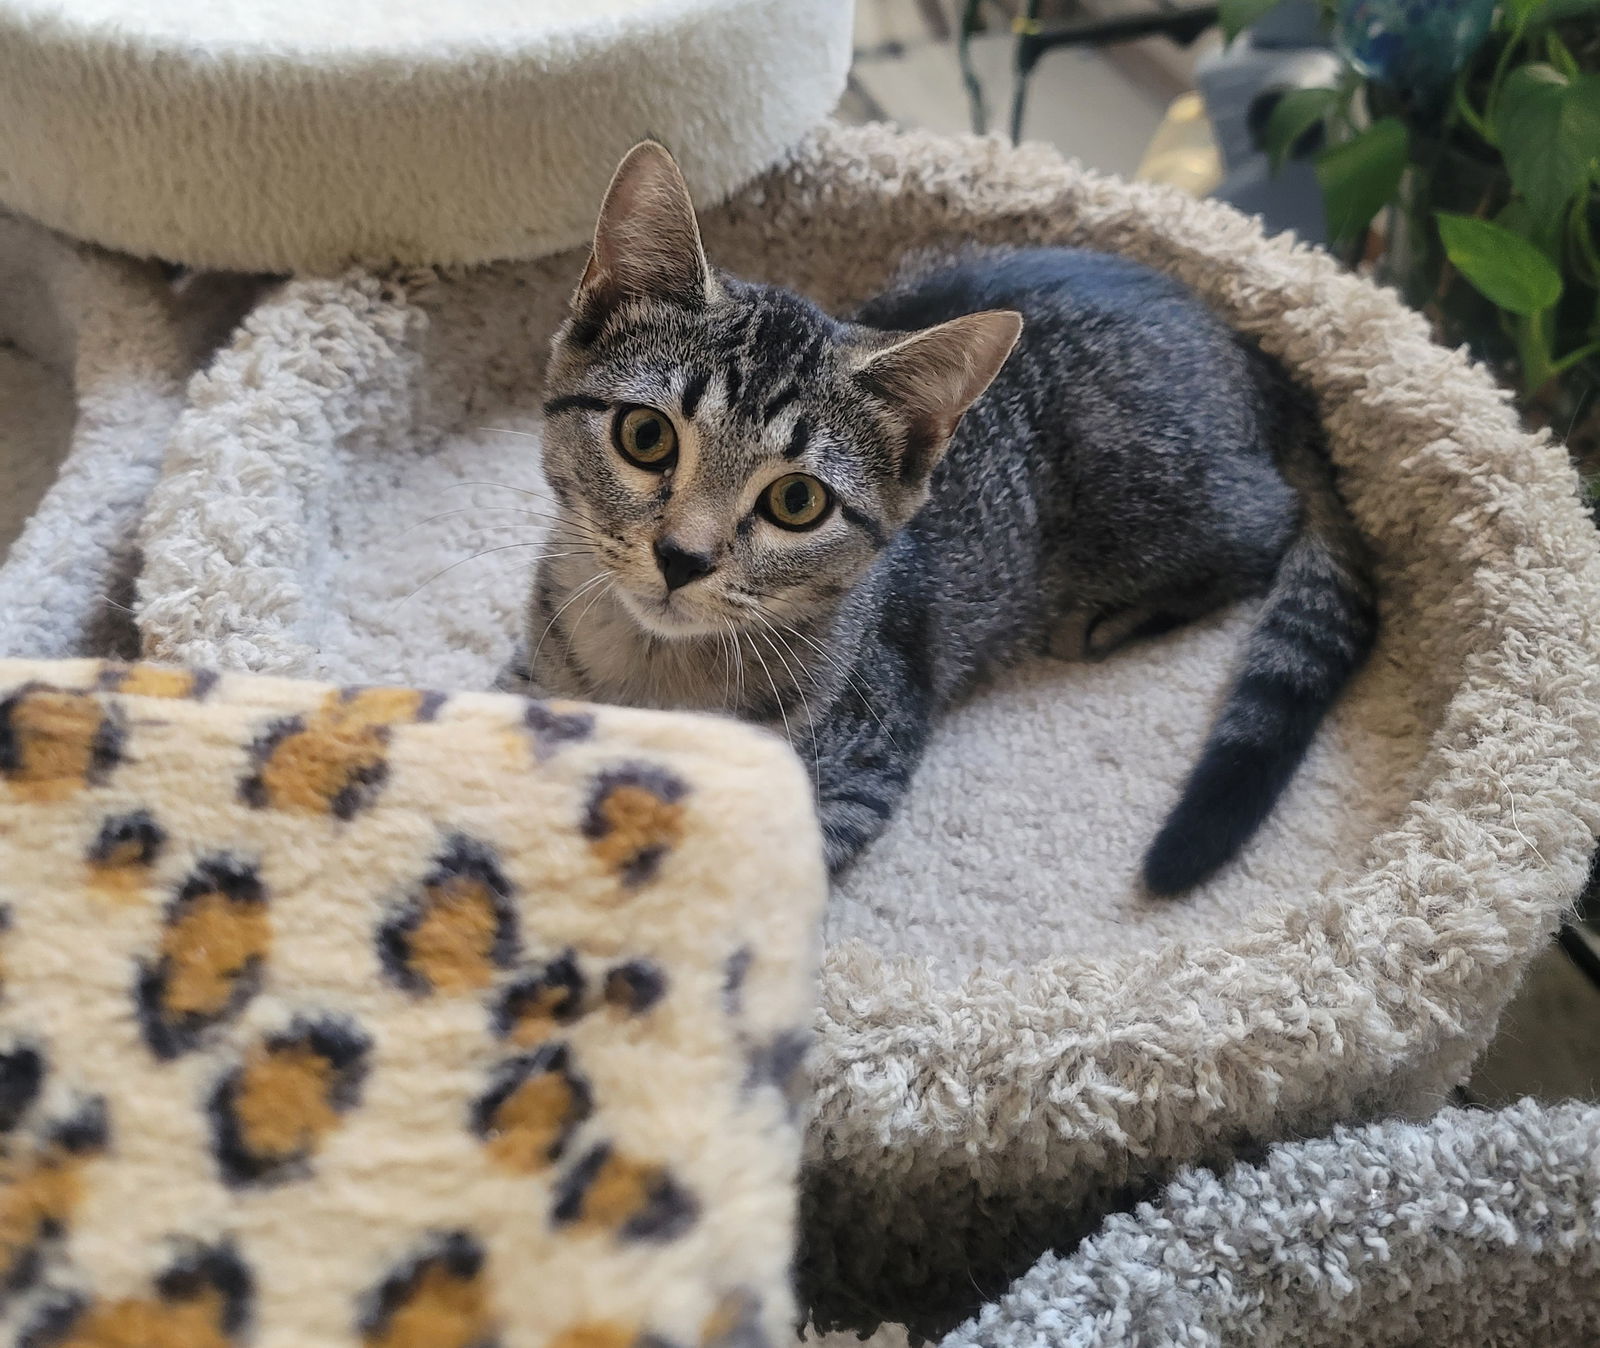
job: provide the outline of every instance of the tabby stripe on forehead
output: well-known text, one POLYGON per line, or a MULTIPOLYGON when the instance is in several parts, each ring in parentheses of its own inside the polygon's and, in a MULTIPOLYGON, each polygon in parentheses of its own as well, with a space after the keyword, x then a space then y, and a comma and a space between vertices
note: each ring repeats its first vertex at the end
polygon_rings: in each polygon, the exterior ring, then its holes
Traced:
POLYGON ((731 405, 737 402, 742 385, 742 375, 737 366, 730 366, 727 370, 725 376, 727 401, 731 405))
POLYGON ((811 432, 809 424, 802 416, 796 422, 791 432, 788 444, 783 452, 783 456, 787 459, 797 459, 808 447, 811 432))
POLYGON ((693 418, 697 408, 709 384, 710 372, 706 370, 699 370, 689 376, 680 398, 681 411, 685 418, 693 418))
POLYGON ((799 397, 800 390, 796 383, 791 382, 770 398, 763 411, 763 421, 769 423, 788 406, 799 397))
POLYGON ((888 538, 879 522, 840 500, 839 505, 840 512, 847 522, 862 530, 871 540, 875 546, 882 547, 888 538))
POLYGON ((596 411, 608 411, 612 405, 609 401, 589 395, 577 394, 559 396, 545 403, 543 410, 547 419, 573 410, 596 411))
POLYGON ((799 377, 807 379, 815 378, 822 366, 826 343, 818 336, 807 342, 797 355, 795 365, 799 377))

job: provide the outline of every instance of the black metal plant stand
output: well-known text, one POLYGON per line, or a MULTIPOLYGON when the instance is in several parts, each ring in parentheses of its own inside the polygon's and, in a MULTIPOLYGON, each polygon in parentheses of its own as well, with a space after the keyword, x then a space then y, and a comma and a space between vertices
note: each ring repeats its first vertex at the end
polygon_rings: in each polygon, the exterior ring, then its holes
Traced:
MULTIPOLYGON (((1011 20, 1017 39, 1014 55, 1014 85, 1010 124, 1011 139, 1016 143, 1021 137, 1030 78, 1042 55, 1061 46, 1107 46, 1153 36, 1165 36, 1182 45, 1190 45, 1218 21, 1218 5, 1178 5, 1151 13, 1069 23, 1046 29, 1038 17, 1044 0, 1024 0, 1020 13, 1011 20)), ((957 35, 958 60, 968 97, 973 130, 980 135, 988 130, 988 114, 982 84, 971 62, 970 38, 981 29, 984 0, 965 0, 957 35)))

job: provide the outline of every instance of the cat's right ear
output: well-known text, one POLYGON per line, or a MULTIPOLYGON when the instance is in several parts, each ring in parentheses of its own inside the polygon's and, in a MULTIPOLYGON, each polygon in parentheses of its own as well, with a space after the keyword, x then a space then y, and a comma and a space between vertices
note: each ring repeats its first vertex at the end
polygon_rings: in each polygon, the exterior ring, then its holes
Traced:
POLYGON ((570 306, 576 322, 596 333, 616 307, 633 300, 647 300, 703 308, 715 294, 715 281, 705 257, 690 194, 675 160, 661 144, 645 140, 628 152, 617 169, 602 204, 589 262, 570 306))
POLYGON ((868 351, 854 376, 860 385, 895 408, 907 425, 906 441, 898 468, 900 478, 907 486, 925 483, 968 407, 987 389, 1016 344, 1024 324, 1020 313, 1008 310, 991 310, 961 316, 868 351))

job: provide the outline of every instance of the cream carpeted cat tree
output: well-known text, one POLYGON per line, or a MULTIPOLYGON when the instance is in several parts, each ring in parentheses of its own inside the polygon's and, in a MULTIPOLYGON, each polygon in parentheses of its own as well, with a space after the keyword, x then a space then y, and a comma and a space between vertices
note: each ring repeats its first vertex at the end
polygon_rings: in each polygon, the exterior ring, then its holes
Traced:
MULTIPOLYGON (((425 60, 405 22, 385 48, 361 4, 271 45, 245 34, 184 39, 241 82, 207 85, 210 62, 147 61, 146 37, 112 45, 128 109, 157 109, 179 126, 238 115, 252 130, 215 154, 230 176, 240 155, 279 186, 246 207, 169 187, 145 194, 127 222, 61 189, 59 156, 13 202, 104 242, 208 265, 291 266, 306 273, 266 295, 191 388, 141 520, 137 623, 146 657, 351 682, 484 686, 505 654, 539 537, 539 385, 544 342, 583 263, 578 244, 619 150, 647 132, 670 140, 708 204, 704 230, 712 259, 743 275, 795 285, 838 309, 866 297, 909 247, 971 239, 1081 244, 1121 251, 1176 274, 1296 371, 1320 400, 1345 494, 1379 561, 1385 627, 1376 656, 1332 718, 1287 798, 1240 864, 1188 899, 1156 903, 1135 891, 1133 867, 1191 762, 1249 615, 1235 614, 1093 666, 1034 663, 985 690, 940 730, 905 811, 833 898, 827 929, 805 1197, 804 1289, 822 1325, 947 1327, 1051 1246, 1062 1247, 1182 1166, 1376 1114, 1426 1115, 1447 1101, 1582 880, 1600 816, 1600 558, 1562 447, 1526 432, 1487 372, 1430 342, 1425 322, 1389 294, 1219 205, 1086 174, 1043 149, 817 125, 837 88, 848 43, 816 6, 727 3, 641 6, 682 26, 620 71, 597 45, 531 36, 515 61, 447 43, 425 60), (500 94, 522 79, 538 101, 570 62, 614 71, 554 127, 500 94), (750 34, 714 73, 732 101, 707 101, 671 53, 711 61, 708 33, 750 34), (396 86, 428 92, 442 126, 390 136, 396 86), (357 253, 383 262, 329 274, 326 264, 357 253), (285 102, 301 77, 323 92, 285 102)), ((0 20, 60 63, 112 60, 67 22, 3 0, 0 20)), ((28 107, 0 119, 0 181, 17 170, 52 103, 0 79, 28 107)), ((624 4, 590 7, 634 51, 624 4)), ((143 148, 120 150, 160 173, 157 136, 143 148)), ((500 5, 452 7, 500 24, 500 5)), ((80 0, 85 24, 112 0, 80 0)))

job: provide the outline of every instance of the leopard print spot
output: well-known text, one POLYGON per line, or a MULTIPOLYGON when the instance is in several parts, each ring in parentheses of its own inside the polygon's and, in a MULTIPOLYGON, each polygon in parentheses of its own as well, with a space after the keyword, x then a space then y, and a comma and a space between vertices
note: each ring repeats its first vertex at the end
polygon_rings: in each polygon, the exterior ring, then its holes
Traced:
POLYGON ((538 1173, 560 1158, 576 1128, 593 1113, 592 1093, 587 1082, 572 1067, 566 1045, 548 1045, 534 1053, 502 1065, 488 1092, 473 1105, 472 1129, 481 1138, 491 1159, 504 1169, 521 1174, 538 1173))
POLYGON ((40 1094, 45 1076, 45 1060, 36 1048, 25 1044, 0 1053, 0 1133, 10 1132, 18 1127, 40 1094))
POLYGON ((539 969, 519 976, 501 995, 493 1013, 493 1026, 498 1035, 524 1047, 533 1047, 544 1042, 560 1027, 572 1023, 583 1014, 587 984, 572 952, 567 952, 539 969))
POLYGON ((730 955, 724 965, 723 1000, 725 1010, 731 1016, 742 1015, 743 1009, 744 987, 755 958, 753 950, 748 946, 741 946, 730 955))
POLYGON ((249 1273, 232 1249, 199 1247, 186 1254, 156 1281, 154 1296, 106 1302, 68 1302, 52 1306, 39 1316, 21 1342, 28 1348, 229 1348, 242 1342, 249 1318, 253 1287, 249 1273))
POLYGON ((146 810, 107 817, 87 856, 91 883, 98 891, 120 898, 135 897, 149 881, 151 870, 167 840, 165 832, 146 810))
POLYGON ((656 965, 644 960, 634 960, 613 969, 606 975, 604 996, 607 1005, 630 1014, 642 1014, 656 1005, 666 993, 666 976, 656 965))
POLYGON ((103 689, 125 695, 165 699, 203 699, 217 681, 216 673, 209 671, 197 671, 137 662, 132 665, 106 665, 101 672, 98 685, 103 689))
POLYGON ((118 713, 91 694, 36 684, 24 686, 0 702, 0 777, 7 781, 15 795, 25 801, 45 803, 63 800, 86 787, 99 784, 122 759, 124 733, 118 713))
POLYGON ((274 723, 251 748, 257 771, 242 784, 241 795, 250 806, 349 819, 372 802, 388 777, 388 743, 393 726, 431 720, 444 699, 438 694, 403 688, 364 688, 331 692, 317 711, 308 717, 291 717, 274 723))
POLYGON ((167 912, 158 960, 141 968, 137 996, 147 1043, 160 1058, 171 1058, 193 1047, 204 1030, 234 1014, 255 994, 270 946, 271 932, 265 893, 253 869, 228 858, 216 858, 201 864, 182 887, 167 912))
POLYGON ((571 1326, 558 1332, 548 1340, 547 1348, 632 1348, 639 1338, 635 1331, 615 1322, 607 1321, 595 1321, 571 1326))
POLYGON ((443 694, 433 691, 401 687, 354 687, 341 690, 327 705, 335 709, 335 714, 355 723, 385 725, 418 724, 433 721, 446 700, 443 694))
POLYGON ((663 770, 643 765, 628 765, 605 772, 594 787, 583 828, 593 853, 629 887, 636 887, 652 880, 664 856, 680 841, 684 830, 684 798, 688 789, 682 781, 663 770))
POLYGON ((483 1251, 466 1232, 453 1232, 437 1240, 433 1248, 390 1277, 372 1294, 361 1324, 364 1348, 494 1348, 496 1337, 483 1251))
POLYGON ((535 761, 544 762, 565 745, 588 738, 594 731, 594 717, 588 712, 566 709, 560 705, 543 702, 530 702, 524 717, 524 722, 532 736, 535 761))
POLYGON ((41 1142, 30 1150, 10 1149, 0 1152, 0 1288, 25 1286, 33 1278, 43 1244, 64 1235, 85 1195, 84 1170, 89 1160, 105 1151, 108 1133, 104 1102, 96 1098, 80 1106, 77 1113, 47 1129, 41 1142))
POLYGON ((700 1336, 700 1348, 766 1348, 768 1339, 760 1324, 760 1300, 748 1290, 738 1290, 722 1297, 703 1323, 700 1336))
POLYGON ((659 1165, 624 1156, 603 1143, 592 1149, 559 1184, 552 1216, 556 1224, 587 1232, 607 1233, 629 1240, 663 1241, 676 1237, 691 1226, 698 1215, 698 1202, 659 1165))
POLYGON ((811 1040, 808 1032, 796 1029, 780 1032, 767 1041, 753 1047, 749 1054, 745 1088, 752 1091, 763 1087, 775 1088, 784 1099, 788 1115, 791 1120, 797 1117, 805 1101, 809 1081, 806 1069, 806 1058, 811 1040))
POLYGON ((332 1019, 296 1023, 287 1034, 272 1037, 251 1052, 243 1065, 219 1084, 210 1106, 215 1152, 224 1177, 233 1184, 276 1182, 298 1175, 359 1098, 371 1041, 351 1024, 332 1019))
POLYGON ((510 967, 516 960, 518 944, 510 886, 490 850, 473 840, 459 836, 450 839, 419 893, 380 929, 378 942, 383 965, 396 982, 414 993, 460 993, 488 987, 498 971, 510 967))

